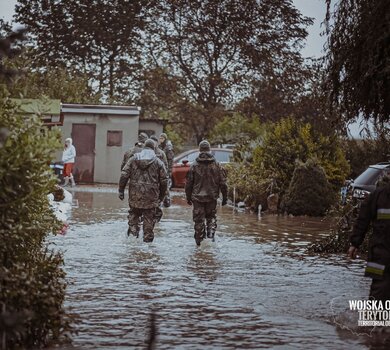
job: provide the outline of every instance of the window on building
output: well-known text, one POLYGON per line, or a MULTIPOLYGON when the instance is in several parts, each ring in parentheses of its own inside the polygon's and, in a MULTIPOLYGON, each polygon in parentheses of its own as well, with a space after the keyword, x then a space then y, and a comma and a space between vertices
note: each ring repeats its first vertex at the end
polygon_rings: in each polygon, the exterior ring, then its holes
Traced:
POLYGON ((122 131, 118 131, 108 130, 107 133, 107 146, 122 146, 122 140, 123 138, 122 131))

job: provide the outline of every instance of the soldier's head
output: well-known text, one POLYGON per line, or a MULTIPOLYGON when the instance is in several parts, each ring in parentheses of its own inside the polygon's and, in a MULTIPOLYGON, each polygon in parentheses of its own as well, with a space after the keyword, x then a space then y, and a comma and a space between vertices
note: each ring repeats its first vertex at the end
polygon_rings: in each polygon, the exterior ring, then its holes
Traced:
POLYGON ((155 148, 155 143, 152 139, 148 138, 144 143, 144 149, 148 148, 154 150, 155 148))
POLYGON ((155 147, 159 146, 158 145, 158 141, 159 143, 157 136, 155 135, 153 135, 149 138, 152 139, 155 143, 155 147))
POLYGON ((148 139, 148 135, 145 132, 141 132, 138 137, 138 142, 143 143, 148 139))
POLYGON ((199 143, 199 149, 200 153, 205 152, 210 152, 210 143, 206 140, 204 140, 199 143))
POLYGON ((161 133, 159 139, 160 144, 166 143, 165 142, 168 138, 166 133, 161 133))

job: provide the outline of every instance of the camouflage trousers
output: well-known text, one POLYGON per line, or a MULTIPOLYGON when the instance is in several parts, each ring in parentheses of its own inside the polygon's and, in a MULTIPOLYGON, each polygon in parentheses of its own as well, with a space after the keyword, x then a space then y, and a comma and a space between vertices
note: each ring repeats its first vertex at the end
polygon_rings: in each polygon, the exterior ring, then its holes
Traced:
POLYGON ((215 234, 217 226, 216 211, 217 203, 216 199, 208 202, 203 202, 193 201, 193 217, 195 234, 194 237, 197 245, 200 245, 201 241, 206 237, 214 239, 215 234))
POLYGON ((383 302, 387 301, 385 300, 390 300, 390 276, 388 275, 386 276, 385 276, 383 280, 377 279, 373 279, 372 282, 370 290, 370 295, 369 295, 371 299, 380 300, 383 302))
POLYGON ((156 215, 159 208, 154 208, 146 209, 140 208, 130 207, 128 217, 129 233, 138 238, 141 224, 143 221, 143 230, 144 234, 143 238, 144 242, 152 242, 154 238, 154 234, 153 230, 154 230, 155 223, 160 221, 156 219, 156 215))

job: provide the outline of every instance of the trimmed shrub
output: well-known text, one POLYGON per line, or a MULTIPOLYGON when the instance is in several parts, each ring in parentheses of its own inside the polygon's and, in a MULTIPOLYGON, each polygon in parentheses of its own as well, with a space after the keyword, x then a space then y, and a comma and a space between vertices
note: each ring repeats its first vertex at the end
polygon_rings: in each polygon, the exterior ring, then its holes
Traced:
POLYGON ((305 163, 297 162, 290 184, 284 199, 284 209, 288 214, 299 215, 320 216, 324 216, 334 201, 334 195, 331 187, 326 177, 325 171, 319 166, 315 160, 310 159, 305 163))
POLYGON ((2 348, 29 348, 43 346, 69 331, 69 321, 64 311, 63 304, 66 285, 64 272, 62 268, 63 262, 61 255, 53 252, 46 246, 45 239, 50 232, 57 232, 60 226, 49 206, 47 195, 55 189, 56 179, 49 167, 54 151, 60 147, 59 133, 43 128, 39 116, 25 117, 17 114, 10 102, 5 99, 0 99, 0 130, 2 130, 2 138, 0 144, 0 310, 0 336, 2 348))

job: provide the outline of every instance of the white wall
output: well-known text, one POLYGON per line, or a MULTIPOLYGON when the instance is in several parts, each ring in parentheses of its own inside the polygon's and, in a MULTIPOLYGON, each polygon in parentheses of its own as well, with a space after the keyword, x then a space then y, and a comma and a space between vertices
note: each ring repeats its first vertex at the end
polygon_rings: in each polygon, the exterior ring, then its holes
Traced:
MULTIPOLYGON (((71 137, 72 127, 73 123, 80 124, 96 124, 95 150, 96 150, 94 166, 94 182, 101 183, 118 183, 120 175, 120 166, 123 158, 123 154, 131 147, 135 144, 138 138, 138 130, 139 116, 120 116, 96 115, 81 114, 71 113, 73 114, 64 113, 64 125, 60 128, 62 132, 62 141, 64 142, 67 137, 71 137), (122 143, 122 147, 112 146, 107 146, 107 130, 122 131, 123 135, 122 143)), ((57 159, 61 160, 61 154, 57 154, 57 159)), ((77 153, 77 144, 75 144, 76 150, 77 153)))

